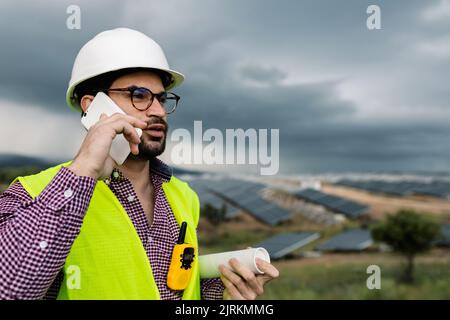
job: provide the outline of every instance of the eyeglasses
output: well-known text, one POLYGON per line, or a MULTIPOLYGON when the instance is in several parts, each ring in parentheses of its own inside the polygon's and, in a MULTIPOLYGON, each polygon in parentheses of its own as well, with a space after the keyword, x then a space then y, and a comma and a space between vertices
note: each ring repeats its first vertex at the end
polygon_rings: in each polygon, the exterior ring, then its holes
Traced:
POLYGON ((152 104, 155 97, 163 107, 166 113, 169 114, 174 112, 178 104, 180 97, 172 92, 162 92, 158 94, 153 93, 148 89, 144 87, 131 86, 126 88, 114 88, 102 90, 99 90, 106 93, 110 91, 123 92, 129 92, 132 104, 137 109, 143 111, 147 110, 152 104))

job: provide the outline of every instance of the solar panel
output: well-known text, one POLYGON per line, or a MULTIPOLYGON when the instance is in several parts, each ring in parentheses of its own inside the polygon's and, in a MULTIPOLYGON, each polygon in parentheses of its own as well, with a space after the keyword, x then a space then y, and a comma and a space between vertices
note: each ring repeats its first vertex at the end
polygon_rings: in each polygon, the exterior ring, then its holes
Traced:
POLYGON ((219 203, 223 203, 224 200, 210 193, 206 192, 200 192, 202 193, 198 193, 200 204, 200 205, 204 205, 207 203, 212 204, 210 205, 215 205, 219 203))
POLYGON ((320 237, 319 233, 311 232, 294 232, 292 233, 285 233, 276 235, 259 243, 254 246, 257 247, 264 247, 269 253, 271 259, 279 259, 292 252, 314 241, 320 237))
POLYGON ((367 206, 361 205, 354 203, 348 202, 336 208, 335 210, 347 216, 353 217, 354 218, 359 216, 363 214, 367 211, 369 207, 367 206))
POLYGON ((317 249, 323 251, 360 251, 365 249, 372 245, 373 241, 371 236, 370 231, 362 229, 353 229, 342 233, 330 239, 321 245, 317 246, 317 249))
POLYGON ((355 218, 359 216, 363 215, 367 212, 368 208, 369 207, 356 207, 343 211, 345 210, 340 211, 347 216, 355 218))
POLYGON ((209 204, 218 209, 222 207, 225 203, 226 207, 226 211, 225 218, 232 218, 238 215, 242 211, 237 208, 230 203, 226 201, 222 198, 208 191, 207 186, 211 184, 211 181, 203 180, 193 180, 188 183, 196 192, 199 198, 200 203, 200 207, 203 208, 205 204, 209 204))
POLYGON ((418 191, 417 193, 434 196, 436 197, 445 198, 449 195, 450 195, 450 187, 445 185, 439 184, 431 184, 426 186, 422 186, 418 191))
POLYGON ((244 206, 243 204, 244 209, 253 215, 260 220, 266 223, 271 225, 275 225, 290 218, 290 213, 284 209, 280 208, 265 200, 261 198, 254 198, 253 201, 244 206))
POLYGON ((355 218, 367 212, 370 207, 343 198, 332 195, 329 195, 325 193, 311 189, 306 189, 296 193, 297 196, 306 200, 323 206, 331 210, 336 212, 341 213, 351 218, 355 218))
POLYGON ((204 189, 196 187, 197 188, 193 188, 196 192, 199 198, 200 204, 202 205, 206 203, 208 203, 213 204, 219 200, 223 201, 213 194, 209 192, 204 189))
POLYGON ((339 199, 335 201, 331 204, 332 208, 337 208, 341 207, 350 203, 350 201, 346 199, 340 198, 339 199))
POLYGON ((225 192, 234 188, 238 185, 238 182, 234 180, 230 179, 223 179, 219 180, 211 180, 207 183, 206 187, 215 191, 220 192, 225 192))
POLYGON ((394 190, 399 194, 404 195, 408 195, 414 193, 414 191, 417 187, 417 184, 413 183, 403 182, 405 183, 399 183, 395 185, 395 189, 394 190))
POLYGON ((290 213, 284 210, 274 209, 269 212, 265 212, 264 215, 260 217, 260 220, 266 223, 267 224, 274 226, 286 221, 290 219, 291 217, 290 213))
POLYGON ((450 195, 450 183, 442 181, 434 181, 430 183, 413 181, 390 182, 377 180, 369 181, 354 181, 343 179, 335 184, 374 192, 378 192, 400 196, 404 196, 414 194, 422 194, 445 198, 450 195))
POLYGON ((299 196, 306 199, 314 201, 324 197, 326 195, 320 192, 313 189, 307 189, 300 191, 296 194, 299 196))
POLYGON ((380 185, 379 191, 384 193, 396 195, 402 196, 405 195, 405 192, 401 191, 400 186, 397 184, 391 183, 393 184, 386 184, 380 185))
POLYGON ((246 208, 250 208, 260 210, 264 209, 266 206, 270 206, 270 203, 259 197, 253 197, 250 199, 251 200, 244 203, 241 204, 246 208))
POLYGON ((258 195, 261 189, 260 187, 250 186, 239 186, 241 187, 236 187, 233 189, 229 191, 225 192, 219 192, 223 195, 228 198, 238 198, 242 197, 243 199, 247 196, 252 195, 258 195))
POLYGON ((317 202, 318 203, 325 206, 332 207, 334 203, 340 202, 343 199, 338 197, 330 195, 326 195, 326 196, 319 198, 321 199, 316 200, 317 202))
POLYGON ((375 181, 371 182, 363 183, 358 186, 358 184, 355 184, 355 188, 359 188, 374 192, 383 192, 383 190, 384 184, 378 181, 375 181))
POLYGON ((232 179, 224 179, 222 180, 217 180, 210 184, 209 187, 210 188, 217 192, 224 193, 229 192, 236 189, 245 190, 245 189, 249 190, 251 189, 256 190, 264 188, 264 185, 257 183, 247 181, 232 179))
POLYGON ((200 203, 213 202, 211 204, 218 208, 225 202, 230 209, 227 212, 226 218, 232 217, 243 209, 254 216, 259 220, 270 225, 275 225, 290 218, 290 214, 287 210, 280 208, 268 201, 261 198, 259 191, 266 187, 262 184, 232 179, 214 180, 199 180, 191 181, 190 184, 199 195, 200 203))
POLYGON ((228 180, 222 184, 217 184, 211 185, 208 189, 212 191, 221 195, 222 196, 238 203, 246 200, 249 196, 256 195, 260 192, 259 191, 265 187, 264 185, 251 182, 243 181, 232 180, 232 181, 228 180))
POLYGON ((227 205, 227 211, 225 217, 228 219, 234 218, 235 217, 239 215, 240 215, 241 211, 240 209, 236 208, 233 206, 228 206, 228 203, 227 205))

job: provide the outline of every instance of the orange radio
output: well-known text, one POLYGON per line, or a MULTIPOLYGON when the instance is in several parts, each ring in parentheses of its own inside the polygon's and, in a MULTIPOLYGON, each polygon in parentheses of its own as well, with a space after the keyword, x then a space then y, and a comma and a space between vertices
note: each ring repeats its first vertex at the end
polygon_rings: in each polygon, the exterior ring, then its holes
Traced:
POLYGON ((179 235, 178 240, 173 250, 172 255, 171 263, 169 269, 167 277, 167 284, 170 289, 175 290, 184 290, 188 285, 191 277, 192 271, 192 264, 194 260, 195 256, 195 251, 194 247, 190 244, 184 243, 185 236, 187 227, 187 223, 183 222, 181 226, 179 235))

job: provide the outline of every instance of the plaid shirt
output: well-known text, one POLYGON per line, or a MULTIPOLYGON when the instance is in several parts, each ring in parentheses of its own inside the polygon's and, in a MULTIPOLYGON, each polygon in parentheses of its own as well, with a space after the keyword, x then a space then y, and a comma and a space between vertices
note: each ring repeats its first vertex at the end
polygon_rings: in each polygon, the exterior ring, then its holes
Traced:
MULTIPOLYGON (((14 183, 0 197, 0 299, 55 299, 57 295, 63 279, 62 267, 74 241, 78 235, 96 183, 92 178, 78 176, 63 166, 38 197, 32 199, 19 182, 14 183)), ((105 181, 125 209, 134 225, 152 266, 153 275, 162 299, 181 299, 182 291, 174 291, 168 288, 166 284, 172 251, 178 237, 179 227, 162 188, 162 183, 170 180, 172 169, 157 158, 151 161, 149 174, 154 188, 154 204, 153 221, 150 226, 131 182, 115 169, 105 181)), ((224 287, 219 278, 201 280, 201 293, 203 299, 222 299, 224 287)))

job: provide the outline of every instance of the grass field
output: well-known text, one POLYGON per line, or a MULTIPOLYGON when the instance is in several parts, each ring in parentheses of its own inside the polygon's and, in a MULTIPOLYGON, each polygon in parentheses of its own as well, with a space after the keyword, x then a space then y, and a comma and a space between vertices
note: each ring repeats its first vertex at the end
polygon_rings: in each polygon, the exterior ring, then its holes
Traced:
POLYGON ((359 257, 354 255, 337 255, 338 258, 326 255, 317 259, 307 259, 317 261, 297 260, 274 262, 275 266, 280 270, 280 278, 267 284, 264 295, 260 299, 373 299, 450 299, 450 260, 448 250, 443 257, 436 259, 436 253, 418 259, 416 266, 416 280, 414 284, 404 284, 397 281, 398 276, 404 264, 401 258, 388 253, 380 254, 363 254, 359 257), (378 264, 381 270, 381 289, 369 290, 366 285, 367 278, 371 276, 365 272, 369 264, 378 264))
MULTIPOLYGON (((324 253, 320 258, 300 258, 298 250, 292 259, 276 261, 272 261, 280 272, 280 277, 266 285, 264 294, 259 299, 291 300, 316 299, 422 299, 450 299, 450 249, 437 248, 426 254, 417 257, 415 268, 416 281, 412 284, 404 284, 397 280, 404 267, 404 261, 402 257, 390 252, 379 252, 375 250, 362 253, 324 253), (381 290, 369 290, 366 285, 367 278, 371 275, 366 273, 367 267, 372 264, 380 266, 381 272, 381 290)), ((239 221, 223 223, 219 226, 210 224, 203 220, 199 228, 200 254, 205 254, 233 250, 244 249, 248 246, 253 246, 257 243, 275 234, 291 229, 314 231, 319 231, 323 237, 319 240, 304 247, 300 251, 313 250, 315 246, 346 228, 355 227, 353 221, 339 227, 323 228, 302 221, 298 221, 287 226, 267 227, 243 217, 239 221)))
MULTIPOLYGON (((272 262, 280 270, 280 277, 266 285, 265 292, 259 299, 291 300, 308 299, 450 299, 450 249, 433 249, 432 251, 417 258, 415 274, 416 282, 411 285, 404 284, 397 281, 404 265, 403 258, 395 254, 387 252, 347 253, 326 253, 318 258, 297 258, 272 262), (381 290, 369 290, 366 285, 367 278, 371 275, 366 273, 367 267, 373 264, 378 265, 381 270, 381 290)), ((279 231, 272 228, 265 228, 241 221, 237 223, 227 223, 213 229, 207 224, 202 224, 199 235, 200 247, 200 254, 206 254, 247 248, 279 231)), ((335 227, 321 232, 325 239, 339 232, 335 227)), ((302 250, 311 250, 320 242, 315 242, 302 250)))

